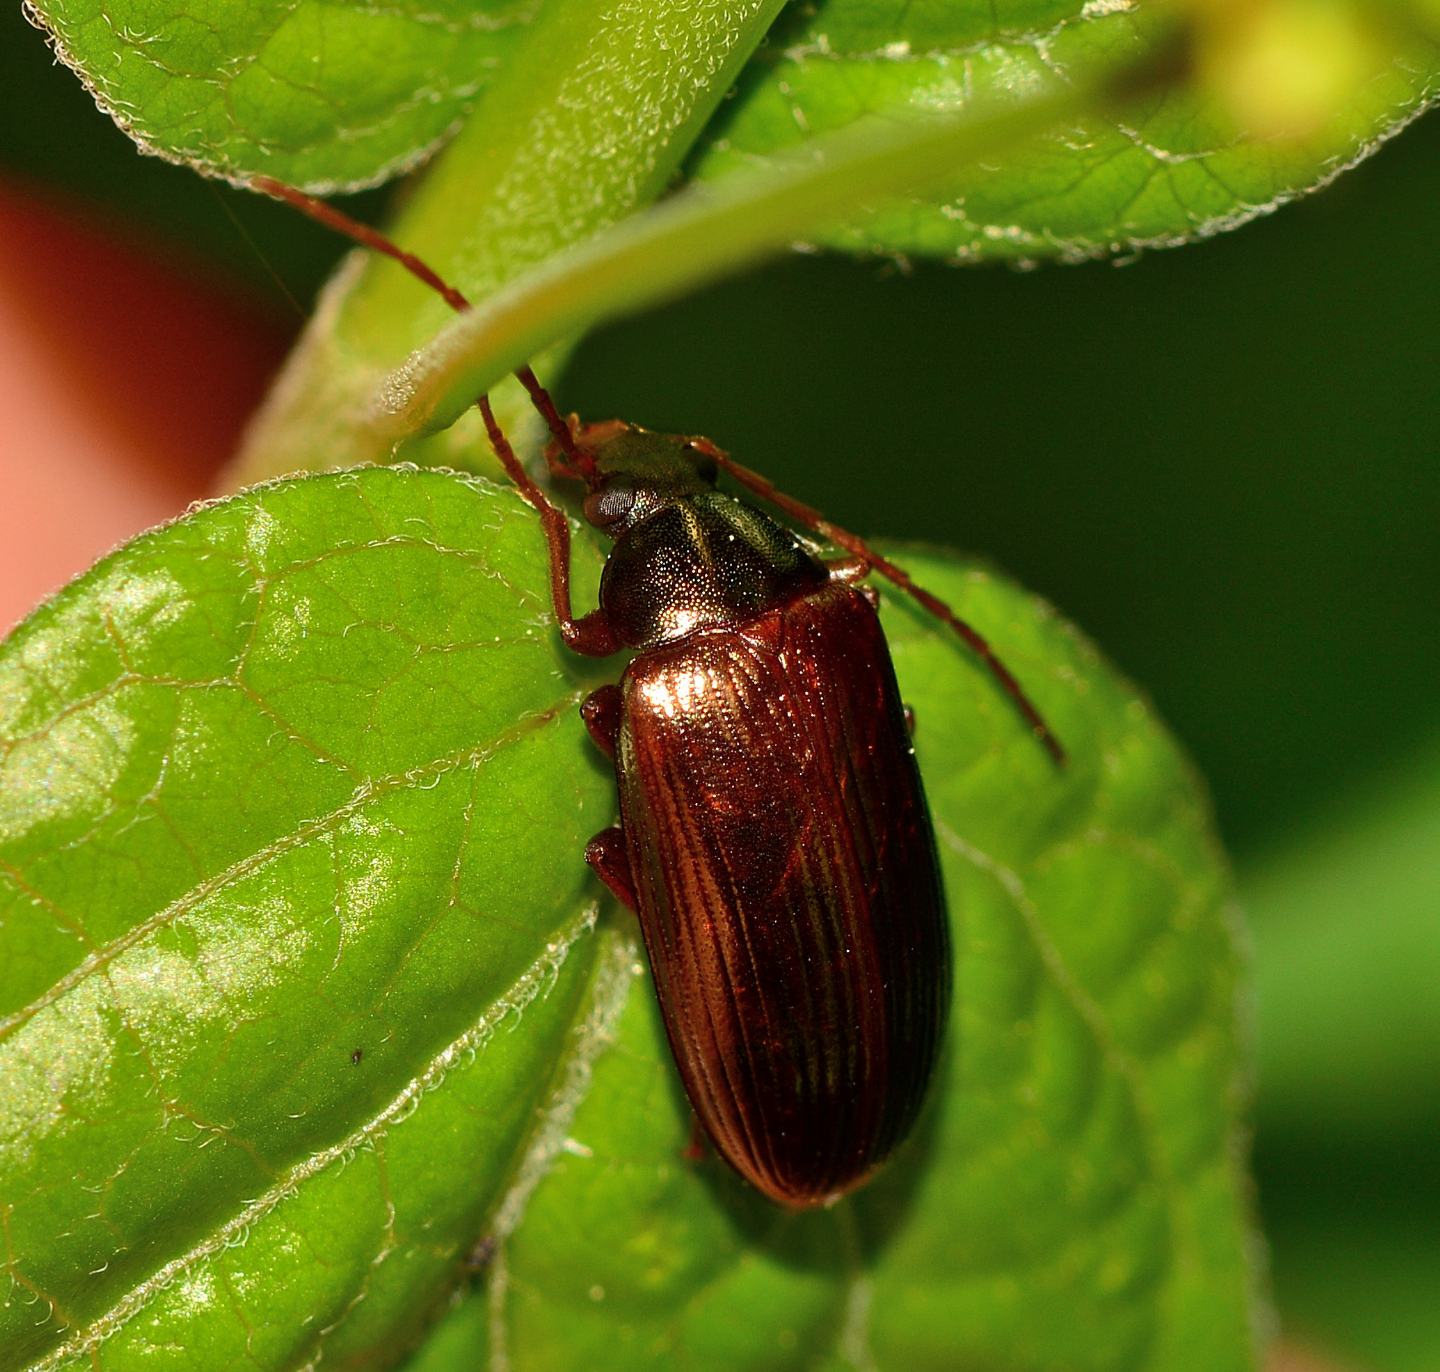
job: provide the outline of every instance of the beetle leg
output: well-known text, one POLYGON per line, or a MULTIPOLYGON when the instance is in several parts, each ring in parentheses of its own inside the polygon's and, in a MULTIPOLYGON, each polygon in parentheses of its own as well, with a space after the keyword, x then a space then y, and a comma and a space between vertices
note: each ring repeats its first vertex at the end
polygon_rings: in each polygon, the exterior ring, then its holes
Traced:
MULTIPOLYGON (((559 617, 559 628, 567 647, 581 656, 602 657, 613 655, 619 648, 614 632, 603 611, 597 608, 577 619, 559 617)), ((564 577, 564 604, 569 605, 568 578, 568 537, 565 544, 567 559, 564 577)), ((552 583, 555 578, 554 548, 552 544, 552 583)), ((556 607, 561 603, 557 593, 556 607)))
POLYGON ((709 1140, 697 1114, 692 1109, 689 1138, 681 1156, 687 1161, 694 1162, 702 1161, 707 1157, 709 1140))
POLYGON ((627 849, 622 829, 617 825, 603 830, 592 838, 585 849, 585 859, 615 897, 632 912, 637 912, 637 903, 627 849))
POLYGON ((858 557, 850 557, 827 562, 825 564, 831 580, 843 583, 855 582, 867 575, 871 569, 870 564, 858 557))
POLYGON ((819 511, 780 491, 769 479, 741 464, 708 440, 692 438, 690 446, 712 458, 719 468, 751 492, 770 502, 792 519, 851 554, 852 558, 885 578, 946 625, 979 657, 1002 690, 1010 697, 1042 746, 1048 751, 1057 764, 1064 766, 1067 754, 1024 689, 996 653, 985 637, 940 599, 916 584, 906 570, 870 547, 864 539, 822 517, 819 511))
MULTIPOLYGON (((269 176, 256 176, 249 183, 256 189, 291 205, 314 220, 395 261, 428 287, 437 292, 456 313, 468 312, 472 304, 460 290, 449 283, 419 257, 403 249, 376 230, 320 200, 269 176)), ((593 456, 580 445, 572 429, 559 414, 551 398, 528 365, 520 365, 514 372, 552 434, 552 440, 564 454, 569 474, 592 485, 597 475, 593 456)), ((544 515, 542 507, 533 496, 538 490, 530 480, 515 476, 519 467, 506 441, 504 453, 497 448, 497 455, 527 501, 544 515)), ((486 395, 478 401, 492 438, 497 428, 486 395)))
POLYGON ((537 513, 547 545, 551 598, 557 623, 567 647, 583 656, 607 657, 618 650, 619 645, 609 621, 598 608, 577 619, 573 613, 570 588, 570 529, 563 512, 551 502, 521 464, 495 418, 487 395, 481 397, 478 403, 493 450, 522 497, 537 513))
POLYGON ((620 724, 622 699, 619 687, 614 684, 607 684, 592 692, 580 705, 580 714, 594 742, 607 758, 614 759, 620 724))
POLYGON ((880 602, 880 594, 877 588, 860 580, 871 571, 870 565, 858 557, 833 560, 825 564, 831 580, 843 584, 852 584, 873 608, 878 609, 880 602))
POLYGON ((913 737, 916 731, 916 716, 914 710, 907 704, 902 706, 906 728, 908 733, 913 737))

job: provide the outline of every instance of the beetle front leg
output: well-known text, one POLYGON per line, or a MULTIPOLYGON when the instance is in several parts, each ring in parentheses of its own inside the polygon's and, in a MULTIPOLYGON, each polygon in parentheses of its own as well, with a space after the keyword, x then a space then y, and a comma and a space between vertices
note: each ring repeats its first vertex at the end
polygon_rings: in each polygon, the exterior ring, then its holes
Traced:
POLYGON ((578 619, 562 617, 560 606, 569 606, 568 569, 564 578, 557 578, 552 560, 552 592, 561 633, 567 647, 581 656, 604 657, 612 655, 619 650, 619 644, 609 620, 600 609, 593 610, 578 619), (563 585, 563 591, 554 588, 557 583, 563 585))
POLYGON ((871 572, 871 566, 858 556, 828 561, 824 564, 831 580, 837 583, 854 586, 873 608, 878 610, 880 602, 880 594, 874 586, 861 580, 871 572))
MULTIPOLYGON (((857 556, 830 560, 824 564, 831 580, 845 584, 857 583, 871 571, 870 564, 857 556)), ((862 592, 870 588, 860 587, 862 592)))
POLYGON ((590 841, 585 850, 585 859, 615 897, 633 913, 639 913, 630 863, 622 829, 617 825, 601 831, 590 841))
POLYGON ((603 657, 618 652, 619 644, 608 618, 598 609, 578 618, 574 617, 570 588, 570 529, 564 514, 529 476, 497 422, 487 396, 482 396, 478 403, 493 450, 521 496, 537 513, 546 542, 552 605, 559 629, 568 648, 582 656, 603 657))

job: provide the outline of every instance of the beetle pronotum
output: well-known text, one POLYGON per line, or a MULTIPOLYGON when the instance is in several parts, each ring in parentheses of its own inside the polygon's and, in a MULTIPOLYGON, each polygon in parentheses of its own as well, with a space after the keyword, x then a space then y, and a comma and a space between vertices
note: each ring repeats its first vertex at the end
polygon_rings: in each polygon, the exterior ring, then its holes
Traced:
MULTIPOLYGON (((477 401, 496 455, 545 530, 554 615, 566 646, 589 657, 634 652, 618 683, 592 692, 580 709, 590 735, 614 762, 622 821, 593 838, 584 856, 611 891, 638 916, 667 1033, 692 1108, 722 1158, 775 1202, 795 1208, 821 1204, 860 1185, 914 1125, 938 1054, 950 1002, 948 929, 934 837, 873 590, 856 582, 877 571, 953 629, 983 661, 1057 762, 1065 755, 1038 711, 982 636, 895 564, 703 439, 658 435, 619 421, 571 427, 527 366, 516 373, 553 434, 546 455, 552 475, 583 482, 585 519, 613 539, 595 610, 576 618, 569 588, 569 523, 515 456, 485 395, 477 401), (826 564, 769 515, 715 489, 720 470, 848 556, 826 564)), ((422 261, 327 204, 268 178, 255 186, 396 261, 462 311, 469 302, 422 261)))

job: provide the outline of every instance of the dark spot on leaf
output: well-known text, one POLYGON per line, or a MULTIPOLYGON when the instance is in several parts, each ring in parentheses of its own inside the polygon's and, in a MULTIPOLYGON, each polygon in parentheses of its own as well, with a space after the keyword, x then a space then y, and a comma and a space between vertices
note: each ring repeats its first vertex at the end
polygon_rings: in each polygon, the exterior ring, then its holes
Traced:
POLYGON ((493 1235, 484 1235, 477 1241, 466 1256, 465 1267, 469 1272, 478 1272, 484 1270, 492 1261, 498 1246, 498 1239, 493 1235))

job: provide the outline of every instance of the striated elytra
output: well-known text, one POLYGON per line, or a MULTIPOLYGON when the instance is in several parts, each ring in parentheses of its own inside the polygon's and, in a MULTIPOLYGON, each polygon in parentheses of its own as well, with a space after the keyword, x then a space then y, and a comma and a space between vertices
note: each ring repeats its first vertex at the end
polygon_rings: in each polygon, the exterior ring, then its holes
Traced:
POLYGON ((625 428, 592 448, 601 477, 585 512, 616 541, 602 577, 599 608, 621 646, 639 650, 619 682, 593 693, 583 710, 592 735, 614 759, 622 823, 596 837, 585 854, 613 892, 638 915, 670 1044, 697 1117, 722 1158, 769 1197, 791 1207, 821 1203, 858 1185, 909 1131, 924 1097, 945 1025, 950 981, 945 909, 930 820, 873 595, 848 583, 855 566, 826 567, 766 515, 714 490, 714 464, 685 441, 625 428))

